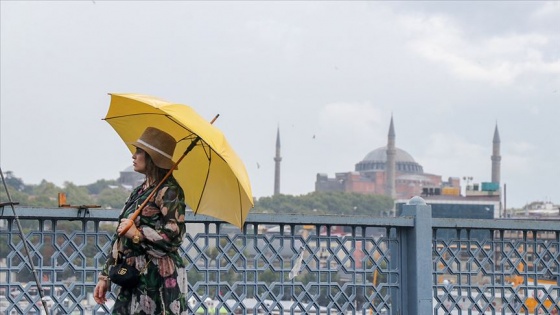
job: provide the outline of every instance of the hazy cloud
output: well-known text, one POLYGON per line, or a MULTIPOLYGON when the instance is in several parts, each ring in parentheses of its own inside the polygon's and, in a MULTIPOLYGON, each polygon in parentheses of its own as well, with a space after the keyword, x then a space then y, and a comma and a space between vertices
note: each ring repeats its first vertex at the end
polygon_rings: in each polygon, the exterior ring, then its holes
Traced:
POLYGON ((222 130, 247 167, 256 198, 273 193, 276 129, 280 128, 282 148, 281 193, 302 194, 313 191, 316 173, 350 172, 368 152, 386 145, 390 118, 394 116, 397 146, 411 154, 429 173, 455 177, 472 176, 478 181, 490 180, 493 129, 498 120, 502 144, 502 179, 508 183, 508 205, 522 206, 523 202, 549 196, 560 202, 558 188, 560 147, 552 141, 560 132, 557 120, 560 115, 560 6, 558 2, 524 1, 97 1, 0 1, 0 165, 32 185, 46 179, 60 185, 67 181, 85 185, 100 179, 115 179, 131 162, 130 153, 108 124, 102 121, 109 104, 108 92, 132 92, 148 94, 190 105, 208 120, 220 113, 216 126, 222 130))
POLYGON ((483 161, 490 161, 490 155, 487 148, 477 143, 472 143, 459 135, 451 133, 433 133, 425 142, 425 149, 418 158, 424 166, 424 171, 433 174, 440 174, 445 177, 456 177, 471 176, 478 180, 488 181, 488 172, 490 164, 483 161))
POLYGON ((500 85, 508 85, 524 74, 533 72, 545 74, 560 74, 560 60, 547 60, 543 48, 551 44, 552 39, 547 35, 537 33, 507 34, 476 36, 467 32, 464 27, 450 16, 442 15, 423 15, 419 16, 409 15, 400 17, 399 21, 402 26, 411 33, 410 47, 425 58, 448 68, 450 72, 460 78, 490 83, 500 85))

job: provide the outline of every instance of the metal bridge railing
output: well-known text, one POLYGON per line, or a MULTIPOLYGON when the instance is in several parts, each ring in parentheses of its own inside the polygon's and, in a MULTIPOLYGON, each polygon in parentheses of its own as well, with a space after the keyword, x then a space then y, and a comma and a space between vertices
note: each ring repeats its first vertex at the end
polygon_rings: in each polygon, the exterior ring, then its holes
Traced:
MULTIPOLYGON (((402 291, 399 284, 401 276, 397 252, 401 245, 398 238, 401 228, 411 228, 412 218, 384 218, 251 214, 243 231, 210 218, 191 214, 186 217, 188 233, 181 249, 188 264, 189 304, 192 311, 213 314, 220 312, 246 314, 338 314, 354 313, 379 314, 390 312, 402 291)), ((92 297, 98 273, 108 253, 118 213, 114 210, 37 209, 18 207, 16 211, 24 227, 24 235, 28 242, 35 267, 42 281, 41 286, 48 296, 51 314, 102 314, 110 312, 111 303, 101 306, 94 303, 92 297)), ((23 249, 23 245, 11 208, 0 209, 0 252, 6 256, 0 262, 0 294, 7 305, 3 310, 8 314, 29 314, 42 312, 39 297, 23 249)), ((116 296, 111 293, 110 301, 116 296)))
POLYGON ((460 220, 461 224, 457 226, 457 220, 441 219, 433 219, 433 296, 435 313, 440 314, 558 314, 560 309, 559 290, 559 233, 560 227, 557 221, 517 220, 460 220))
MULTIPOLYGON (((403 217, 356 217, 250 214, 243 231, 208 217, 189 214, 186 219, 188 233, 181 249, 188 266, 189 306, 193 314, 410 314, 553 314, 558 311, 558 262, 559 228, 555 222, 547 221, 437 219, 431 217, 431 208, 418 198, 403 207, 403 217)), ((44 291, 49 298, 50 314, 104 314, 110 312, 111 302, 103 306, 94 303, 92 296, 98 273, 108 253, 118 214, 117 210, 42 209, 18 207, 17 211, 44 291)), ((23 250, 23 243, 11 209, 0 207, 0 314, 40 314, 42 310, 34 281, 23 250)), ((112 292, 108 300, 115 300, 112 292)))

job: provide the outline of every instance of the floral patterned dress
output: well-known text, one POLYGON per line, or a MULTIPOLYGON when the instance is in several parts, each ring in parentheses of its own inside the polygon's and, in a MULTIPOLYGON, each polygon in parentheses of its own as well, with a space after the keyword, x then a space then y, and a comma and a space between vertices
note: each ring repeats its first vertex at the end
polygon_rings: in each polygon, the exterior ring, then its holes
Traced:
MULTIPOLYGON (((123 253, 129 263, 135 266, 141 272, 138 286, 130 289, 119 287, 117 299, 112 310, 112 315, 147 314, 187 314, 187 284, 185 264, 178 251, 186 232, 185 223, 185 207, 183 190, 171 175, 149 201, 135 220, 136 225, 143 235, 143 240, 138 244, 134 244, 131 239, 114 236, 112 242, 113 252, 117 249, 123 253)), ((141 185, 132 192, 119 218, 128 218, 134 211, 150 194, 155 187, 149 188, 143 192, 141 185)), ((109 266, 115 261, 112 257, 107 260, 101 274, 107 276, 109 266)))

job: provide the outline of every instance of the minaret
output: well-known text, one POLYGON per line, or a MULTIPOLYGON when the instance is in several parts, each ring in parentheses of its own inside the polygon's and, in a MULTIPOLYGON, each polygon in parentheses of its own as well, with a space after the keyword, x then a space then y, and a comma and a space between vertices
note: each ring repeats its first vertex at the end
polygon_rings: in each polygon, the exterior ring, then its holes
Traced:
POLYGON ((497 123, 496 124, 493 139, 493 147, 491 159, 492 163, 492 168, 491 181, 496 183, 500 183, 500 166, 501 162, 500 149, 500 140, 497 123))
POLYGON ((395 135, 393 119, 392 115, 391 118, 388 136, 387 150, 386 155, 387 155, 385 171, 386 173, 386 195, 392 198, 396 198, 395 181, 396 156, 395 135))
POLYGON ((282 159, 280 155, 281 148, 280 143, 280 141, 279 126, 277 130, 276 149, 276 154, 274 158, 275 164, 275 168, 274 189, 274 195, 279 195, 280 193, 280 163, 282 159))

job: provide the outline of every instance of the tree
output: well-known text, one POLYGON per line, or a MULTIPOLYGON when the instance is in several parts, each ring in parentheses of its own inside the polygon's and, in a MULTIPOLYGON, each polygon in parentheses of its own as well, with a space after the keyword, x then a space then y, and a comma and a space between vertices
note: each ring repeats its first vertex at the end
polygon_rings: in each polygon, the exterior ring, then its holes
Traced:
POLYGON ((289 213, 308 214, 325 214, 348 215, 380 215, 393 207, 393 200, 387 196, 337 192, 313 192, 306 195, 296 196, 284 195, 280 195, 269 197, 263 197, 258 200, 255 205, 254 212, 265 212, 283 214, 289 213))
POLYGON ((109 208, 118 209, 122 208, 130 192, 124 188, 119 186, 115 188, 107 187, 101 190, 97 196, 96 200, 97 204, 102 206, 104 208, 109 208))
POLYGON ((87 185, 86 187, 90 195, 97 195, 101 193, 104 189, 111 188, 111 186, 115 187, 119 186, 119 185, 116 180, 110 180, 100 179, 102 180, 97 180, 95 183, 87 185))
POLYGON ((5 177, 4 177, 6 185, 13 188, 18 191, 22 191, 25 189, 25 185, 23 181, 21 179, 14 176, 12 171, 9 171, 5 172, 5 177))
POLYGON ((33 187, 33 189, 31 193, 35 195, 52 196, 53 198, 57 196, 57 195, 60 190, 61 189, 54 184, 47 181, 43 179, 39 185, 33 187))
POLYGON ((69 204, 76 205, 91 205, 95 203, 92 198, 89 194, 87 188, 84 186, 77 186, 70 182, 65 182, 64 192, 66 193, 69 204))
MULTIPOLYGON (((8 191, 13 202, 17 202, 21 204, 25 204, 29 198, 29 195, 22 191, 17 191, 14 187, 10 186, 8 186, 8 191)), ((6 192, 4 188, 5 187, 1 187, 0 192, 0 201, 3 202, 7 202, 8 200, 6 192)))

